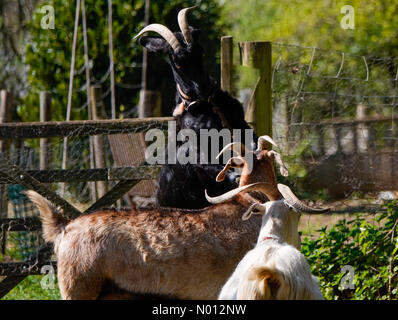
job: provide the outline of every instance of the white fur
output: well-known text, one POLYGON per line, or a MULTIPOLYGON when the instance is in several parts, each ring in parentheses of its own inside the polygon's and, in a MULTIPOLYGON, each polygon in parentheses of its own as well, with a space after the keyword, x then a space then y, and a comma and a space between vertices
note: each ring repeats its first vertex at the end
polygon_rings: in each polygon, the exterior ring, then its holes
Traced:
MULTIPOLYGON (((262 205, 263 209, 263 216, 261 230, 256 247, 248 252, 241 261, 220 292, 218 300, 256 300, 267 299, 288 300, 315 299, 319 300, 324 299, 318 287, 317 279, 312 274, 309 266, 305 258, 298 249, 300 245, 299 243, 298 228, 299 214, 287 206, 283 200, 266 202, 262 205)), ((247 215, 248 219, 252 213, 257 214, 253 212, 247 215)))

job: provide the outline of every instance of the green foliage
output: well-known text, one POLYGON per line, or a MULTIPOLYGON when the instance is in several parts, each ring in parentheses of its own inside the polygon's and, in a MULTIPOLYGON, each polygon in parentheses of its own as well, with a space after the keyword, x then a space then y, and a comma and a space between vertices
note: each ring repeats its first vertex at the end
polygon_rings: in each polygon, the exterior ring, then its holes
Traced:
MULTIPOLYGON (((234 1, 226 1, 223 7, 223 18, 229 27, 229 33, 233 36, 235 41, 270 41, 325 49, 329 52, 317 52, 313 69, 317 74, 330 75, 335 75, 340 65, 340 53, 332 51, 341 51, 358 57, 357 61, 351 61, 346 59, 341 76, 356 76, 363 79, 365 70, 363 63, 361 65, 361 55, 370 56, 385 57, 398 55, 398 47, 395 40, 398 36, 398 32, 396 26, 398 22, 398 3, 387 3, 381 0, 366 1, 362 0, 334 0, 318 1, 314 0, 304 1, 278 0, 261 1, 253 0, 238 0, 234 1), (343 29, 340 23, 344 16, 340 9, 345 5, 351 5, 354 9, 355 29, 343 29), (316 63, 321 59, 323 63, 316 63)), ((245 68, 239 71, 240 77, 239 88, 252 87, 254 81, 253 76, 245 68)), ((313 51, 309 48, 302 51, 295 59, 296 64, 308 66, 313 51)), ((376 78, 387 74, 390 78, 395 77, 396 67, 392 66, 390 70, 383 68, 371 70, 371 77, 376 78)), ((306 83, 306 90, 313 91, 326 85, 316 77, 311 84, 306 83)), ((380 82, 370 88, 374 91, 380 83, 380 89, 386 94, 385 82, 380 82)), ((301 77, 300 72, 290 76, 297 79, 301 77)), ((290 82, 289 86, 297 87, 301 81, 297 81, 296 85, 290 82)))
POLYGON ((312 240, 305 238, 302 244, 302 251, 311 266, 313 274, 318 277, 321 289, 326 299, 398 299, 398 228, 397 224, 398 218, 398 203, 392 202, 387 204, 387 212, 378 214, 369 221, 364 215, 358 214, 352 221, 341 220, 329 230, 322 228, 318 239, 312 240), (354 281, 355 289, 349 289, 341 290, 341 280, 345 274, 341 273, 341 268, 347 264, 354 268, 354 281))
MULTIPOLYGON (((48 0, 39 4, 28 26, 30 37, 26 45, 24 62, 29 68, 28 74, 29 92, 18 111, 24 121, 37 121, 39 112, 39 91, 46 90, 52 92, 52 120, 65 120, 66 110, 76 2, 65 0, 48 0), (53 5, 55 14, 55 29, 42 30, 40 23, 44 16, 39 9, 46 4, 53 5)), ((141 78, 142 48, 133 38, 143 27, 145 1, 113 0, 113 33, 117 111, 129 111, 136 106, 141 78)), ((172 1, 160 0, 151 2, 150 21, 167 25, 172 31, 177 30, 177 13, 181 8, 201 3, 198 10, 189 14, 189 20, 191 25, 202 30, 203 40, 209 62, 210 71, 216 70, 215 55, 217 48, 221 25, 218 21, 219 13, 217 1, 208 0, 176 0, 172 1)), ((101 81, 109 68, 108 13, 107 1, 86 0, 87 31, 90 63, 90 75, 93 83, 102 83, 103 94, 109 87, 109 78, 101 81)), ((87 119, 87 108, 82 107, 86 103, 83 37, 82 24, 80 19, 77 41, 73 99, 71 120, 87 119)), ((171 73, 164 57, 151 55, 149 76, 150 86, 161 90, 165 103, 172 103, 175 91, 171 73)), ((108 114, 110 114, 110 102, 109 95, 105 102, 108 114)))
POLYGON ((253 0, 238 0, 234 1, 226 1, 224 18, 230 22, 230 30, 236 41, 263 41, 284 42, 306 46, 314 46, 327 49, 331 48, 349 53, 362 55, 372 53, 383 56, 393 56, 398 54, 398 48, 395 40, 398 36, 398 32, 395 27, 398 22, 398 3, 390 3, 380 0, 367 1, 363 0, 334 0, 318 1, 314 0, 304 1, 278 0, 261 1, 253 0), (351 5, 355 11, 355 29, 343 29, 340 24, 344 15, 340 9, 345 5, 351 5))

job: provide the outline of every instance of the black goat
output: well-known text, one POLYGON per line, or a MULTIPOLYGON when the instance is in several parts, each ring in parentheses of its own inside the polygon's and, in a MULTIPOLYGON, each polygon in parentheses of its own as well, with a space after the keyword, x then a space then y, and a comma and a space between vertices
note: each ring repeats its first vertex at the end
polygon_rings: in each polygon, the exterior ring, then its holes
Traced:
MULTIPOLYGON (((244 119, 244 113, 242 104, 228 93, 220 89, 216 81, 209 76, 203 62, 204 51, 198 41, 200 30, 191 28, 187 23, 186 14, 195 7, 182 9, 178 15, 178 21, 181 31, 173 33, 165 26, 158 24, 150 24, 139 33, 136 38, 147 32, 152 31, 157 33, 161 36, 145 36, 140 38, 140 44, 151 51, 168 55, 176 84, 176 107, 173 114, 176 120, 176 126, 177 132, 183 129, 193 129, 199 138, 201 129, 214 129, 218 130, 227 129, 241 129, 240 140, 235 140, 245 143, 245 129, 251 129, 244 119)), ((210 205, 204 197, 204 192, 206 188, 211 195, 219 195, 236 187, 236 176, 233 172, 229 172, 227 178, 222 182, 216 182, 215 178, 222 168, 223 164, 177 164, 165 164, 161 169, 156 197, 158 206, 186 208, 202 208, 210 205)), ((254 134, 246 143, 256 149, 257 138, 254 134)), ((226 142, 218 146, 218 152, 226 142)), ((178 143, 178 149, 182 143, 178 143)), ((198 144, 202 145, 203 141, 198 144)))

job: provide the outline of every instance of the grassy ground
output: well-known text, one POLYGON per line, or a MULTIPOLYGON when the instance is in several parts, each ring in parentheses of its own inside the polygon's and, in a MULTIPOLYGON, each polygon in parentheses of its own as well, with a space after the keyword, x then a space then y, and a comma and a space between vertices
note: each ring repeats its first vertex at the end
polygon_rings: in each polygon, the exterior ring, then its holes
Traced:
POLYGON ((28 276, 20 283, 9 292, 2 300, 60 300, 61 298, 59 291, 56 280, 53 287, 53 288, 44 289, 41 284, 41 280, 42 280, 44 276, 28 276))

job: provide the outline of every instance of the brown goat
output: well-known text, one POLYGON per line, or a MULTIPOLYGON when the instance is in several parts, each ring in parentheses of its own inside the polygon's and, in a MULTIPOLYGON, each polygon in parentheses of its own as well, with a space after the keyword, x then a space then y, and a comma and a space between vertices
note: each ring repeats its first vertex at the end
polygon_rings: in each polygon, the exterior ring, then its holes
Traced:
MULTIPOLYGON (((106 283, 110 282, 123 290, 138 294, 165 295, 181 299, 216 299, 221 288, 245 253, 254 246, 261 226, 261 217, 256 217, 245 223, 241 223, 241 216, 256 200, 246 192, 265 190, 271 201, 283 198, 278 192, 273 193, 268 190, 277 190, 273 165, 274 153, 267 150, 268 143, 263 144, 255 153, 253 169, 249 174, 245 173, 247 165, 244 159, 238 164, 233 161, 228 166, 244 166, 239 187, 228 193, 237 193, 231 200, 199 210, 190 210, 167 208, 158 208, 143 210, 102 210, 81 216, 71 221, 65 219, 60 210, 34 191, 27 191, 27 195, 39 208, 43 225, 43 234, 46 241, 53 243, 58 262, 58 280, 62 299, 97 299, 106 283)), ((237 144, 231 144, 229 148, 234 148, 237 144)), ((259 137, 266 142, 267 138, 259 137)))

